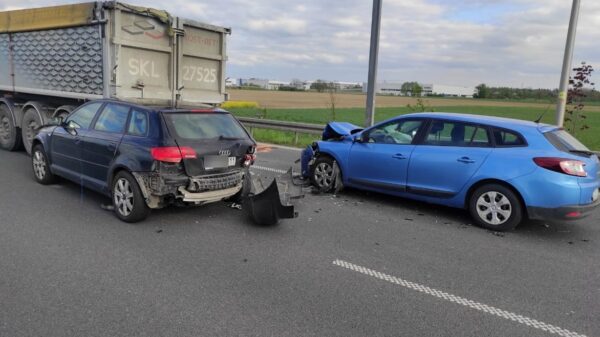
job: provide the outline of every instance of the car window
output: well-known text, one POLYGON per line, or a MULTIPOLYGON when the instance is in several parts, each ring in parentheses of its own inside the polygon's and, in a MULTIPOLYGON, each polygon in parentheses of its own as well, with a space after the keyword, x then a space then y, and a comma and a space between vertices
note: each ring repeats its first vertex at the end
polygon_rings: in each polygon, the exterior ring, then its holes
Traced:
POLYGON ((120 104, 108 103, 104 108, 95 124, 94 130, 103 131, 114 133, 121 133, 124 131, 127 120, 128 114, 130 107, 126 106, 120 104))
POLYGON ((249 138, 246 132, 239 124, 232 115, 221 113, 195 113, 177 112, 175 113, 163 113, 166 122, 170 132, 173 132, 176 138, 197 141, 219 138, 244 139, 249 138))
POLYGON ((447 121, 433 121, 427 134, 424 144, 428 145, 447 146, 476 146, 481 147, 490 146, 490 143, 487 130, 485 127, 457 122, 447 121))
POLYGON ((513 132, 506 130, 494 130, 493 135, 496 146, 521 146, 525 145, 525 143, 521 136, 513 132))
POLYGON ((384 124, 373 128, 367 133, 368 141, 370 143, 399 144, 411 144, 423 122, 420 120, 400 120, 384 124))
POLYGON ((559 150, 568 152, 571 151, 589 151, 589 149, 583 144, 569 133, 561 128, 557 130, 545 133, 544 135, 553 146, 559 150))
POLYGON ((146 112, 141 110, 133 109, 130 118, 129 126, 128 130, 128 134, 133 135, 139 136, 143 136, 147 134, 148 126, 148 117, 146 112))
POLYGON ((93 102, 95 103, 90 103, 81 107, 75 111, 69 116, 65 122, 75 128, 88 129, 92 121, 98 110, 103 103, 101 102, 93 102))

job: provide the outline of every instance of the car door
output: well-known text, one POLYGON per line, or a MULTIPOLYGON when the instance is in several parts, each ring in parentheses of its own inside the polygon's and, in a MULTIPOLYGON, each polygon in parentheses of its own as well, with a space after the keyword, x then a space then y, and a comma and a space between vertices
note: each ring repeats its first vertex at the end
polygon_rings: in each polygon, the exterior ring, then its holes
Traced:
POLYGON ((82 154, 82 138, 86 135, 91 124, 95 116, 103 102, 92 102, 82 106, 69 115, 62 125, 56 128, 53 133, 51 140, 51 167, 53 172, 72 180, 79 181, 82 170, 81 156, 82 154))
POLYGON ((408 171, 407 190, 412 193, 435 197, 451 197, 459 193, 468 181, 476 172, 492 151, 488 127, 449 120, 432 120, 422 142, 412 153, 408 171))
POLYGON ((108 172, 116 153, 126 127, 130 109, 127 105, 111 102, 105 105, 93 124, 93 126, 86 135, 83 140, 83 176, 86 186, 98 190, 104 189, 107 185, 108 172))
POLYGON ((400 192, 405 191, 408 163, 415 146, 414 141, 418 136, 423 124, 423 119, 398 119, 375 126, 363 132, 361 136, 361 141, 354 142, 349 152, 347 180, 352 185, 389 192, 400 192))

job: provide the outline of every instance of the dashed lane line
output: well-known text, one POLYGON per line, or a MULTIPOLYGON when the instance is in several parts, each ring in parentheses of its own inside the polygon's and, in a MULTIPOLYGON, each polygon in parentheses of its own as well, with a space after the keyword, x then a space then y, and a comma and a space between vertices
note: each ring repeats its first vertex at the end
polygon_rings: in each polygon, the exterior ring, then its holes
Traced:
POLYGON ((458 304, 512 321, 554 334, 564 337, 586 337, 585 335, 574 332, 549 324, 521 315, 507 311, 451 294, 409 281, 386 274, 367 268, 341 260, 334 260, 333 264, 341 267, 401 286, 406 288, 424 293, 444 300, 458 304))
POLYGON ((263 171, 271 172, 280 174, 284 174, 287 173, 287 170, 284 170, 267 167, 257 165, 253 165, 252 167, 251 165, 251 169, 255 169, 263 171))

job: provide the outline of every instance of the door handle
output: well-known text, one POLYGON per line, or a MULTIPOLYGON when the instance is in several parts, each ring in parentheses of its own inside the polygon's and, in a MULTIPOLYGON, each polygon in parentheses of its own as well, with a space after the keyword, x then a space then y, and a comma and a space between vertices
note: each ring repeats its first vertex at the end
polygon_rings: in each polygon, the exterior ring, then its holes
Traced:
POLYGON ((76 145, 79 145, 81 142, 81 138, 79 137, 75 137, 74 141, 76 145))
POLYGON ((392 155, 393 158, 398 159, 406 159, 406 158, 403 154, 399 153, 392 155))
POLYGON ((109 151, 114 152, 116 149, 116 144, 112 143, 108 143, 110 144, 106 144, 108 145, 106 146, 109 151))
POLYGON ((458 162, 467 163, 475 163, 475 160, 470 159, 470 158, 465 156, 465 157, 458 158, 457 160, 458 162))

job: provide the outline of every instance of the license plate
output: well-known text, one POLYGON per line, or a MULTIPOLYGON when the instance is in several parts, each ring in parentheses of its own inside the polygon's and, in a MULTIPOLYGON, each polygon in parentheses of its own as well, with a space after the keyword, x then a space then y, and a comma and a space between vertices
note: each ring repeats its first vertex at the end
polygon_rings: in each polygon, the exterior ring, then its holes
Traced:
POLYGON ((204 167, 206 170, 210 170, 215 169, 224 168, 228 167, 228 162, 229 162, 227 157, 219 156, 213 156, 209 155, 204 157, 204 167))
POLYGON ((235 166, 236 164, 236 157, 229 157, 228 160, 228 166, 235 166))

